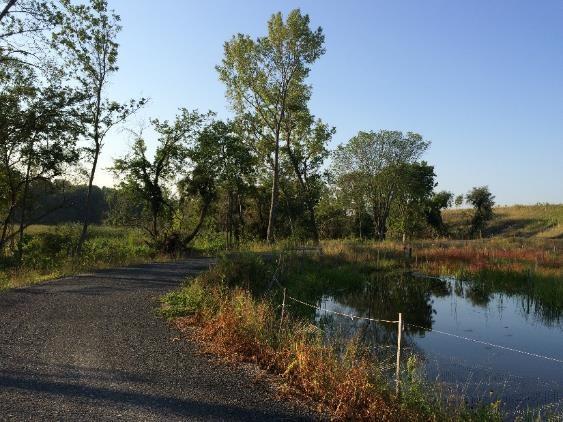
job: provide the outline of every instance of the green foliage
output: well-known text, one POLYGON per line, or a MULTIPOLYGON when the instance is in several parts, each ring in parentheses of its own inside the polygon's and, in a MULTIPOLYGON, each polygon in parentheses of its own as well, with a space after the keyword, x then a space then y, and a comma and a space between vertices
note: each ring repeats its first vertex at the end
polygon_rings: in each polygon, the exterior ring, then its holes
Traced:
POLYGON ((250 253, 238 253, 234 259, 227 255, 222 257, 217 264, 216 269, 216 274, 218 274, 222 282, 227 286, 242 286, 253 291, 264 291, 271 280, 271 272, 269 267, 260 256, 250 253))
POLYGON ((161 309, 161 314, 167 318, 173 318, 192 315, 203 312, 204 309, 216 306, 212 296, 208 294, 202 282, 197 278, 192 281, 187 282, 186 286, 179 290, 170 292, 160 299, 164 306, 161 309))
POLYGON ((417 184, 417 176, 409 177, 416 168, 426 171, 425 162, 418 167, 415 164, 430 144, 418 134, 409 132, 405 135, 399 131, 382 130, 378 132, 360 132, 345 145, 340 145, 334 153, 333 168, 336 178, 337 193, 343 197, 343 202, 348 204, 348 213, 355 215, 361 221, 362 214, 369 214, 373 221, 374 235, 381 240, 385 239, 388 228, 388 220, 394 206, 403 207, 403 227, 409 219, 407 215, 411 208, 408 203, 409 194, 417 190, 427 195, 427 185, 433 185, 433 168, 428 167, 427 175, 432 179, 423 178, 424 182, 417 184), (396 181, 401 177, 405 179, 402 184, 396 181), (402 202, 398 200, 402 189, 403 195, 402 202))
POLYGON ((227 89, 226 93, 240 121, 242 121, 247 135, 253 138, 265 173, 271 173, 272 190, 266 237, 270 241, 274 240, 277 223, 277 212, 280 188, 280 146, 282 138, 291 146, 289 130, 295 123, 295 116, 301 113, 308 114, 307 103, 311 94, 311 88, 305 82, 310 70, 310 66, 324 53, 324 36, 320 27, 314 31, 309 28, 310 21, 308 15, 302 15, 299 10, 292 10, 284 21, 281 13, 273 14, 268 23, 268 34, 253 41, 249 35, 239 34, 224 44, 224 57, 221 65, 217 66, 220 80, 225 83, 227 89))
POLYGON ((487 222, 493 218, 494 197, 490 192, 487 186, 474 187, 466 196, 466 201, 474 207, 474 213, 471 220, 471 233, 481 233, 487 222))
POLYGON ((0 258, 0 279, 4 280, 0 288, 13 287, 22 284, 29 284, 39 280, 52 278, 96 268, 148 261, 156 256, 156 252, 148 246, 141 232, 136 230, 103 226, 92 226, 91 235, 84 244, 83 253, 79 256, 73 256, 80 233, 80 227, 76 224, 54 226, 32 226, 23 239, 23 254, 20 260, 15 255, 5 255, 0 258))

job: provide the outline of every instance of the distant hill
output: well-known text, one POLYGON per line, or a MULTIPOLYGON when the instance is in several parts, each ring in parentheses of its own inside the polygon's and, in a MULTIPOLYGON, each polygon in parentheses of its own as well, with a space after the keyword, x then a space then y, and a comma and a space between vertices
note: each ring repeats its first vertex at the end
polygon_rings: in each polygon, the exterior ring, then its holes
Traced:
MULTIPOLYGON (((518 237, 535 237, 540 238, 563 239, 563 204, 539 204, 535 205, 524 205, 502 206, 494 207, 495 217, 489 224, 487 230, 482 234, 487 236, 518 237)), ((444 222, 449 226, 452 232, 463 232, 468 225, 472 210, 470 209, 450 209, 443 213, 444 222)))

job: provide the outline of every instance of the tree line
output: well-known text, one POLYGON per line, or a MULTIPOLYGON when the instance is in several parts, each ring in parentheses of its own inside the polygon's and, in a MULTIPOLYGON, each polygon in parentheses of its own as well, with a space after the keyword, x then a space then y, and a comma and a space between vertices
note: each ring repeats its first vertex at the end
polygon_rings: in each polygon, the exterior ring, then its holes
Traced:
MULTIPOLYGON (((322 28, 311 28, 309 16, 293 9, 285 18, 278 12, 268 20, 266 34, 255 39, 239 33, 225 43, 223 58, 215 70, 224 86, 233 117, 229 120, 218 119, 215 113, 181 108, 172 120, 151 119, 150 124, 156 136, 156 152, 149 154, 144 130, 129 131, 134 141, 125 156, 114 159, 111 169, 119 184, 102 192, 93 184, 109 130, 123 123, 148 101, 144 97, 121 103, 109 98, 108 83, 117 70, 119 17, 104 0, 77 3, 69 0, 12 0, 0 2, 0 248, 4 253, 8 244, 20 255, 26 226, 68 218, 82 223, 82 231, 74 253, 79 254, 88 236, 88 225, 99 222, 102 214, 108 223, 141 227, 156 248, 172 252, 187 248, 202 229, 224 233, 228 245, 255 238, 271 242, 288 237, 317 241, 322 238, 353 237, 381 239, 448 235, 440 213, 454 202, 453 193, 436 190, 434 167, 421 159, 431 143, 419 134, 392 130, 363 131, 331 152, 328 146, 337 130, 312 113, 308 105, 313 91, 307 80, 312 66, 325 52, 325 40, 322 28)), ((477 234, 491 217, 494 198, 486 187, 475 188, 466 198, 475 208, 471 231, 477 234)))

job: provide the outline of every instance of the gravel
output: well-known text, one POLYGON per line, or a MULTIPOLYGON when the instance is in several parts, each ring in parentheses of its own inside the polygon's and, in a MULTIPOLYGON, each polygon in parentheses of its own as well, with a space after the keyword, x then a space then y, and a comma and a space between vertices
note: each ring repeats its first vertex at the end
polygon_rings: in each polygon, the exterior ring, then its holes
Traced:
POLYGON ((125 420, 148 421, 199 420, 310 420, 316 418, 306 408, 278 398, 271 384, 255 379, 248 371, 216 362, 198 352, 196 345, 185 339, 157 314, 158 300, 164 293, 178 286, 187 275, 193 275, 208 268, 212 261, 208 259, 190 259, 182 262, 151 264, 105 270, 57 280, 0 294, 0 420, 125 420))

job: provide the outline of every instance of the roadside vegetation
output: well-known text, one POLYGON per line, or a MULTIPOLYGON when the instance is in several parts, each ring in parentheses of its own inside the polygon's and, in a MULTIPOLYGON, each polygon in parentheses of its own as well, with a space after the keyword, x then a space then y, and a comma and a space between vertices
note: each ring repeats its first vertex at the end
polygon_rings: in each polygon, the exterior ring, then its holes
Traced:
POLYGON ((72 225, 68 224, 63 226, 31 226, 24 237, 23 254, 20 262, 14 262, 14 257, 4 257, 0 259, 0 290, 28 285, 38 282, 95 269, 144 262, 157 259, 168 259, 164 256, 158 257, 146 244, 143 240, 143 235, 137 230, 104 226, 92 226, 91 236, 83 246, 83 253, 76 257, 72 252, 76 247, 80 232, 79 224, 72 225))
POLYGON ((276 277, 293 293, 310 300, 329 284, 336 288, 351 283, 360 283, 367 278, 366 270, 376 270, 376 264, 344 263, 321 257, 311 258, 288 255, 280 273, 279 265, 251 253, 223 258, 211 270, 187 282, 184 288, 164 296, 162 311, 178 328, 199 341, 206 350, 234 361, 251 362, 280 376, 285 393, 307 399, 323 415, 339 420, 502 420, 496 404, 471 408, 465 405, 462 398, 451 395, 426 382, 415 357, 411 356, 402 375, 401 394, 397 397, 390 373, 389 363, 376 355, 357 338, 350 341, 340 341, 336 338, 327 339, 322 329, 312 323, 311 309, 288 308, 282 322, 281 311, 282 291, 278 285, 272 285, 272 277, 276 277))

